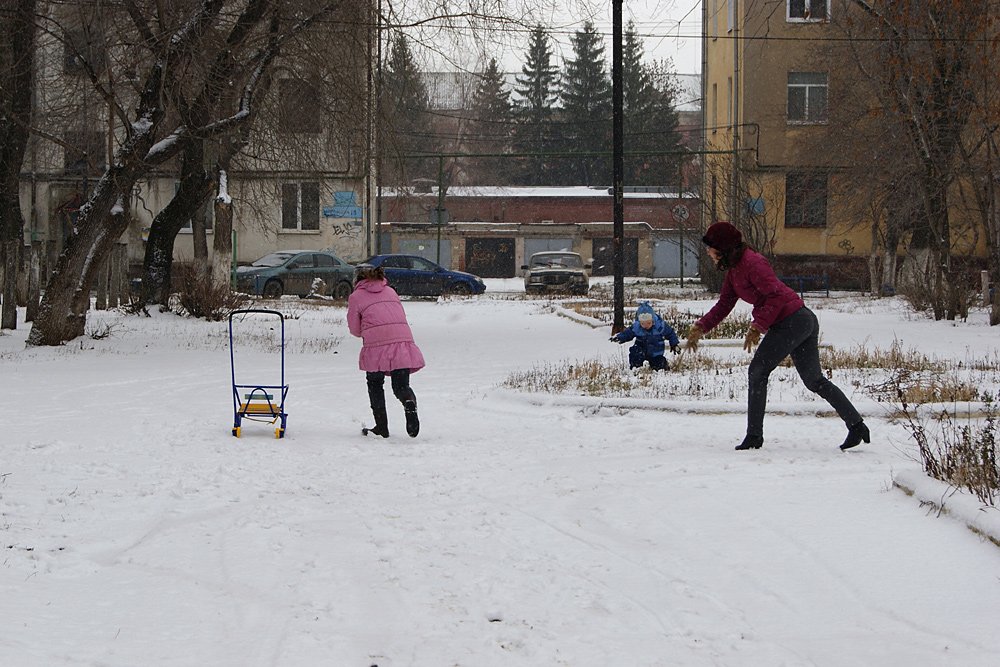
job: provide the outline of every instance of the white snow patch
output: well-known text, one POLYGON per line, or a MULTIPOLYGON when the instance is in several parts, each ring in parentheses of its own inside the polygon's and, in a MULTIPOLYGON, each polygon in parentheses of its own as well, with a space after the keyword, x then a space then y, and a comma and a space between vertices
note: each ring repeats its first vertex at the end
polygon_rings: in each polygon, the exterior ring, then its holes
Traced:
MULTIPOLYGON (((844 425, 777 400, 769 404, 763 450, 734 453, 746 423, 741 400, 716 414, 676 412, 635 400, 612 407, 497 390, 509 373, 567 357, 599 356, 608 349, 607 332, 557 316, 543 302, 486 296, 403 304, 428 366, 411 377, 422 417, 419 438, 405 436, 402 408, 386 386, 391 438, 364 438, 359 427, 372 423, 363 373, 356 366, 361 343, 346 333, 345 308, 290 299, 266 303, 286 313, 287 437, 275 440, 272 424, 244 422, 242 438, 234 438, 228 322, 208 323, 150 309, 151 318, 90 310, 87 327, 120 323, 109 339, 82 338, 60 348, 24 348, 27 325, 0 336, 5 415, 0 451, 0 624, 0 665, 263 665, 502 666, 920 665, 982 667, 1000 664, 998 548, 956 522, 891 489, 895 481, 923 488, 914 447, 902 427, 872 413, 872 443, 841 453, 844 425)), ((927 354, 990 356, 1000 352, 1000 339, 981 310, 964 322, 934 322, 909 315, 896 301, 812 299, 826 343, 844 349, 861 344, 888 347, 897 337, 927 354)), ((234 320, 236 378, 263 383, 280 378, 279 326, 234 320)), ((707 310, 713 302, 680 297, 678 308, 707 310)), ((967 494, 945 496, 950 511, 967 494)), ((996 517, 973 502, 972 514, 996 517)))

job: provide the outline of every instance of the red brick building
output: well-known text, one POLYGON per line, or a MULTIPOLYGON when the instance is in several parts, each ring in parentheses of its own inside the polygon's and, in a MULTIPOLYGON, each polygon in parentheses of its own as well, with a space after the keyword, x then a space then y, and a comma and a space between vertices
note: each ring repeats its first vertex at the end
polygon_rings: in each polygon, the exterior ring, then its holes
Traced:
MULTIPOLYGON (((593 260, 595 275, 610 274, 613 202, 607 188, 573 187, 452 187, 440 202, 436 187, 423 187, 417 191, 384 193, 381 200, 382 252, 407 252, 426 255, 430 259, 488 277, 512 277, 534 251, 569 248, 593 260), (439 217, 439 203, 445 212, 439 217)), ((693 276, 696 271, 698 243, 701 227, 701 204, 695 195, 661 188, 638 188, 625 192, 624 203, 626 275, 661 277, 693 276)))

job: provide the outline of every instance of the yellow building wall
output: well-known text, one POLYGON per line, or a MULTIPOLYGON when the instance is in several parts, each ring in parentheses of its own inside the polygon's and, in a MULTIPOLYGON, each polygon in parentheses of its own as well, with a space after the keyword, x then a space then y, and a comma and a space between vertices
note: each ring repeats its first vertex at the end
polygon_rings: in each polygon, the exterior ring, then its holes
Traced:
MULTIPOLYGON (((827 123, 799 124, 787 122, 787 75, 789 71, 829 72, 838 67, 850 67, 850 56, 844 43, 822 39, 831 35, 834 28, 827 22, 803 23, 786 21, 787 3, 770 0, 705 0, 705 120, 706 172, 704 176, 705 223, 709 225, 715 197, 716 219, 729 219, 719 202, 731 194, 727 191, 733 155, 740 155, 749 178, 743 179, 749 195, 763 197, 768 219, 775 229, 777 254, 844 256, 868 255, 871 250, 873 220, 852 207, 845 184, 837 179, 837 152, 827 123), (830 169, 826 228, 785 228, 785 175, 788 171, 830 169), (714 174, 716 187, 712 188, 713 161, 721 171, 714 174), (710 151, 729 151, 731 156, 713 155, 710 151), (765 34, 769 39, 752 39, 765 34)), ((951 219, 954 254, 985 255, 984 235, 976 232, 976 219, 958 204, 961 200, 957 185, 950 194, 952 204, 951 219)), ((836 103, 835 77, 830 77, 829 103, 836 103)), ((844 11, 844 4, 833 2, 830 13, 844 11)))

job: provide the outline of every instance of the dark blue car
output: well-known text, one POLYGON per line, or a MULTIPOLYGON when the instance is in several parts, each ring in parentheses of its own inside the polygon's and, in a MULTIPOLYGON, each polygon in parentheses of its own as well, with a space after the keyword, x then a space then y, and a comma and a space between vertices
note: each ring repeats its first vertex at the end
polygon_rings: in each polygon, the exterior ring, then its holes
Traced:
POLYGON ((446 294, 457 294, 466 295, 483 293, 486 288, 482 279, 470 273, 449 270, 427 259, 416 255, 394 254, 384 254, 370 257, 360 264, 382 267, 389 283, 400 295, 415 296, 440 296, 446 294))

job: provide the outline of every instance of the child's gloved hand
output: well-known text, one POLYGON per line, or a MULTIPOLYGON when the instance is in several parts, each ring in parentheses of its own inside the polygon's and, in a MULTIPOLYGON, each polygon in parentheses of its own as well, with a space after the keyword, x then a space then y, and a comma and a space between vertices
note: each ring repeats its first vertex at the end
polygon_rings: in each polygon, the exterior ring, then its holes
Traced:
POLYGON ((681 351, 678 344, 670 344, 670 350, 672 354, 677 355, 681 354, 681 351))
POLYGON ((610 342, 613 342, 618 343, 619 341, 617 337, 615 336, 611 336, 609 339, 610 342))
POLYGON ((752 352, 754 348, 759 344, 761 336, 761 332, 753 326, 747 332, 744 343, 744 350, 748 352, 752 352))

